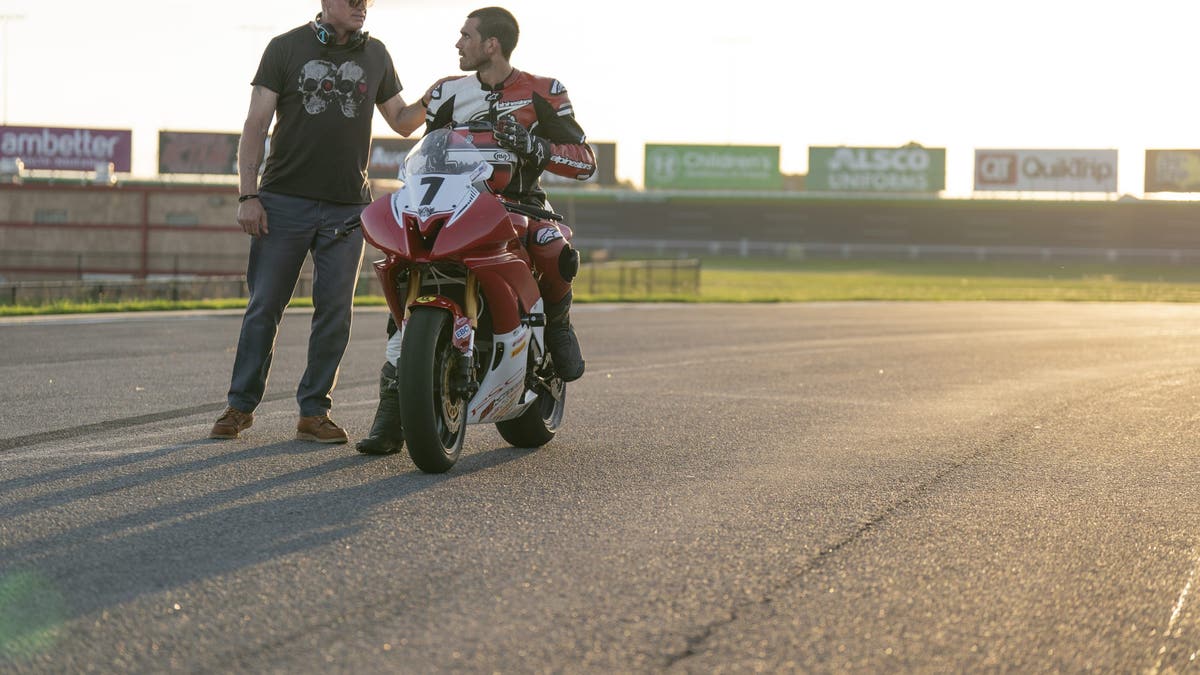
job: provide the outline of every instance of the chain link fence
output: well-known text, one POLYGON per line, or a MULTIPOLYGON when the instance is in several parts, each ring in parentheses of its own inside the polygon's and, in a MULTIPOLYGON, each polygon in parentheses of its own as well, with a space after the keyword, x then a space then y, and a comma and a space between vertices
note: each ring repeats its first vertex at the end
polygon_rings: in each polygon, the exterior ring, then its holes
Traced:
MULTIPOLYGON (((143 301, 193 301, 249 297, 244 274, 200 277, 176 276, 149 279, 105 278, 0 282, 0 305, 41 306, 67 302, 84 303, 143 301)), ((700 293, 700 260, 688 260, 616 261, 584 263, 574 283, 576 296, 582 299, 628 300, 695 297, 700 293)), ((356 292, 356 296, 382 296, 381 284, 368 264, 364 264, 356 292)), ((306 269, 297 284, 293 297, 312 297, 312 272, 306 269)))

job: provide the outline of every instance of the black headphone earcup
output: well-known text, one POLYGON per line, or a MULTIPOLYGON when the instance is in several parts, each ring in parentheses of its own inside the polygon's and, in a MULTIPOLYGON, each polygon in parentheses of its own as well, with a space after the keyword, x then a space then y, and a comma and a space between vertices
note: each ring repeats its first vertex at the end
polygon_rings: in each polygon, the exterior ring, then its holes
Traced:
POLYGON ((326 23, 314 21, 312 26, 318 40, 322 45, 329 46, 333 40, 334 34, 332 27, 326 23))
MULTIPOLYGON (((333 28, 330 24, 314 20, 311 25, 319 42, 325 47, 335 46, 336 38, 336 34, 333 28)), ((359 30, 351 36, 347 42, 346 47, 352 50, 358 49, 366 45, 370 35, 365 31, 359 30)))

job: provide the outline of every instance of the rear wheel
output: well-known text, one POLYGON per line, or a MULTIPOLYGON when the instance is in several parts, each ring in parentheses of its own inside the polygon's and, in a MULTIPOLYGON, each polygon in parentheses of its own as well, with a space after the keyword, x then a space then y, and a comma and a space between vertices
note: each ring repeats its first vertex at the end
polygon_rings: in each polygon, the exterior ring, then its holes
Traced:
POLYGON ((519 448, 531 448, 540 447, 553 439, 562 421, 565 409, 566 385, 556 377, 550 381, 551 392, 542 391, 535 402, 517 418, 496 423, 497 430, 506 441, 519 448))
POLYGON ((451 341, 451 314, 441 309, 419 307, 414 309, 405 327, 398 373, 401 415, 410 457, 419 469, 428 473, 444 473, 457 462, 465 439, 467 401, 452 394, 451 377, 456 351, 451 341))

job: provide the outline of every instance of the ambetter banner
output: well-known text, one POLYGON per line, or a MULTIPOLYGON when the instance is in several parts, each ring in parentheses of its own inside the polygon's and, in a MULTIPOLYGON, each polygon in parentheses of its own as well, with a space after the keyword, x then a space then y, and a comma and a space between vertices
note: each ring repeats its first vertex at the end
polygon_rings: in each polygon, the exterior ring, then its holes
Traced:
POLYGON ((131 130, 111 130, 68 128, 0 126, 0 159, 20 158, 26 169, 94 171, 97 164, 112 162, 116 172, 129 172, 131 168, 131 130))
POLYGON ((976 149, 975 154, 975 191, 1046 191, 1069 192, 1117 192, 1118 150, 1102 150, 976 149))

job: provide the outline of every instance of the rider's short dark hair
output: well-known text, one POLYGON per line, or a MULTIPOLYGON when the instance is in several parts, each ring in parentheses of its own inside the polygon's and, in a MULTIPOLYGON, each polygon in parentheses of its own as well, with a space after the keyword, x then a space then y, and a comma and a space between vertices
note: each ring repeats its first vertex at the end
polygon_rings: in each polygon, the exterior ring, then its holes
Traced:
POLYGON ((468 15, 468 19, 475 18, 479 20, 479 33, 483 40, 493 37, 498 38, 504 58, 508 59, 517 44, 519 33, 519 26, 514 16, 508 11, 500 7, 487 7, 473 11, 468 15))

